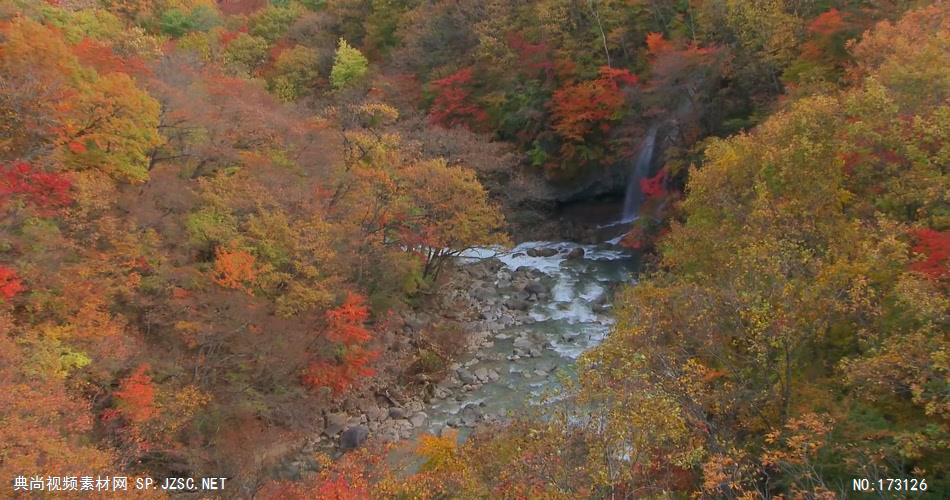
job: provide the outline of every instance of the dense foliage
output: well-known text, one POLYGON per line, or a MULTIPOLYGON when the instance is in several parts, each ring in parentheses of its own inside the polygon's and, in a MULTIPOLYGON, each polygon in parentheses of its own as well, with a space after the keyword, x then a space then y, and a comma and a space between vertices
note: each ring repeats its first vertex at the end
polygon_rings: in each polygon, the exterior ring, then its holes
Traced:
POLYGON ((13 1, 0 2, 0 273, 0 388, 4 402, 0 411, 0 475, 8 479, 21 474, 208 474, 240 478, 234 486, 251 492, 272 464, 346 394, 372 383, 376 361, 391 348, 389 311, 402 309, 433 285, 448 258, 473 245, 501 242, 504 221, 471 171, 410 146, 395 126, 398 111, 371 95, 328 97, 323 107, 303 105, 302 99, 331 90, 320 90, 319 79, 342 91, 356 87, 367 72, 367 59, 343 41, 318 48, 292 42, 291 35, 322 43, 290 30, 312 11, 293 1, 228 16, 207 0, 72 2, 13 1), (323 48, 330 52, 329 66, 320 61, 323 48))
MULTIPOLYGON (((679 494, 713 498, 829 498, 850 495, 852 478, 917 477, 928 481, 928 494, 947 494, 946 463, 950 417, 947 354, 947 185, 950 73, 947 47, 950 13, 943 5, 912 10, 895 22, 882 22, 849 46, 844 89, 815 90, 795 97, 749 132, 706 142, 702 162, 690 170, 686 194, 668 233, 659 242, 656 268, 616 297, 618 324, 607 342, 582 357, 579 383, 565 394, 572 397, 545 420, 527 420, 480 434, 459 447, 453 436, 423 438, 418 451, 427 462, 407 480, 388 468, 363 460, 360 477, 372 477, 372 494, 388 498, 636 498, 679 494)), ((807 30, 823 34, 842 23, 839 11, 816 17, 807 30)), ((313 489, 340 479, 333 467, 314 481, 313 489)), ((661 37, 650 38, 653 54, 669 50, 661 37)), ((648 194, 658 194, 655 178, 644 180, 648 194)), ((314 489, 297 491, 302 499, 314 489)))
POLYGON ((950 273, 946 175, 950 159, 950 11, 942 2, 743 0, 636 1, 627 0, 0 0, 0 477, 114 473, 235 477, 232 494, 280 498, 633 498, 657 496, 825 498, 848 493, 851 478, 921 477, 937 495, 947 495, 948 401, 947 281, 950 273), (642 136, 662 126, 662 165, 639 182, 648 207, 664 217, 630 233, 627 246, 656 249, 656 264, 616 296, 617 327, 605 344, 581 358, 579 378, 547 416, 480 432, 460 446, 452 433, 421 438, 414 452, 423 465, 401 470, 373 448, 349 453, 304 482, 271 482, 270 469, 330 410, 371 383, 389 384, 400 372, 398 314, 433 293, 453 257, 474 246, 507 242, 504 218, 493 198, 516 197, 532 175, 571 187, 634 155, 642 136), (490 141, 511 143, 519 161, 506 163, 490 141))

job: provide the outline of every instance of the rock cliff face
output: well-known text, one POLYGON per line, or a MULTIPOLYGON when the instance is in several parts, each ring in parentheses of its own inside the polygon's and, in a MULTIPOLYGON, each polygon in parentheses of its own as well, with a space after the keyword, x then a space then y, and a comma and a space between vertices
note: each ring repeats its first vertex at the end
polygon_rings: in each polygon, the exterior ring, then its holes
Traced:
MULTIPOLYGON (((590 243, 603 240, 594 234, 596 225, 609 223, 620 217, 624 198, 632 182, 638 182, 633 178, 635 164, 643 144, 641 136, 629 141, 634 145, 627 155, 611 165, 598 169, 591 169, 581 175, 567 179, 547 179, 541 171, 533 167, 511 167, 517 174, 497 175, 485 184, 502 204, 516 241, 549 240, 566 240, 590 243), (589 224, 579 224, 576 217, 562 217, 565 209, 575 213, 590 206, 592 215, 604 204, 618 204, 617 214, 602 214, 602 218, 579 217, 593 222, 589 224)), ((680 132, 676 119, 669 119, 657 125, 654 146, 646 173, 652 176, 667 160, 667 153, 679 144, 680 132)))
MULTIPOLYGON (((631 141, 632 149, 616 162, 601 169, 593 169, 580 176, 560 182, 551 183, 552 201, 561 204, 582 202, 607 196, 623 196, 630 182, 636 160, 643 145, 643 140, 649 132, 644 130, 643 137, 638 137, 631 141)), ((650 141, 656 146, 651 157, 649 172, 654 172, 665 161, 665 152, 676 143, 679 132, 676 120, 670 119, 654 126, 655 130, 655 141, 650 141)))

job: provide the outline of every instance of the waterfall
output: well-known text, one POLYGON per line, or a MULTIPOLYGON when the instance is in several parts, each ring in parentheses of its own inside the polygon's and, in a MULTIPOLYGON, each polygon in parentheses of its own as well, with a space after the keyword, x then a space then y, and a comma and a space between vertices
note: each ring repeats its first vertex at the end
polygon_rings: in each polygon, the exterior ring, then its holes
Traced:
POLYGON ((648 176, 651 165, 654 149, 657 130, 657 126, 654 125, 650 127, 646 136, 641 143, 637 157, 630 177, 625 195, 622 218, 622 222, 629 222, 633 220, 637 217, 640 206, 643 200, 643 196, 640 186, 640 181, 648 176))

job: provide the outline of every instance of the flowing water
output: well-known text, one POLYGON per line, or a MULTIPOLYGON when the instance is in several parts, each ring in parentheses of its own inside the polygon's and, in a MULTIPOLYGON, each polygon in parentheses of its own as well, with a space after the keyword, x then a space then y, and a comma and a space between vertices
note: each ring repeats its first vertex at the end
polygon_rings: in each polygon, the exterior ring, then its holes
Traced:
POLYGON ((637 216, 640 206, 643 201, 643 195, 640 185, 641 180, 648 177, 653 158, 657 131, 657 126, 655 125, 650 127, 646 136, 641 143, 626 190, 622 215, 620 223, 632 222, 637 216))
POLYGON ((472 250, 459 259, 462 265, 493 257, 499 259, 504 266, 500 274, 510 273, 524 267, 543 273, 542 280, 549 286, 549 292, 531 306, 528 322, 493 332, 488 343, 462 363, 458 369, 477 377, 476 389, 466 392, 455 392, 442 399, 434 400, 425 411, 429 415, 428 432, 437 432, 447 425, 459 428, 463 434, 477 422, 502 420, 509 415, 539 401, 543 394, 557 393, 560 375, 572 375, 578 357, 604 340, 613 323, 609 308, 608 290, 617 283, 633 281, 635 262, 633 255, 614 245, 582 245, 564 242, 533 242, 522 244, 504 253, 494 249, 472 250), (580 247, 585 251, 582 258, 567 259, 567 251, 580 247), (543 249, 557 249, 559 254, 547 256, 529 256, 543 249))

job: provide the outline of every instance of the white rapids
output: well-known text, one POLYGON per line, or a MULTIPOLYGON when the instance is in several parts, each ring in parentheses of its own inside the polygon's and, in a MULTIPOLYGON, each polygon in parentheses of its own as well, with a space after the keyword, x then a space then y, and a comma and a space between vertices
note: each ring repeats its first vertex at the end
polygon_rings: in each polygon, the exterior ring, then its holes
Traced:
POLYGON ((575 361, 586 351, 600 344, 607 336, 613 324, 607 293, 612 284, 633 281, 634 260, 631 254, 618 247, 610 245, 583 245, 566 242, 527 242, 510 249, 482 248, 467 251, 458 258, 461 266, 494 257, 505 266, 499 273, 512 272, 524 267, 539 271, 549 291, 542 299, 531 303, 526 323, 500 329, 491 334, 489 344, 461 362, 456 371, 463 371, 466 377, 476 376, 477 381, 466 391, 458 387, 447 390, 447 396, 435 398, 425 410, 429 416, 428 432, 437 432, 447 425, 465 430, 482 421, 497 421, 540 401, 542 394, 557 398, 560 375, 573 376, 575 361), (568 254, 577 248, 583 249, 583 257, 568 258, 568 254))

